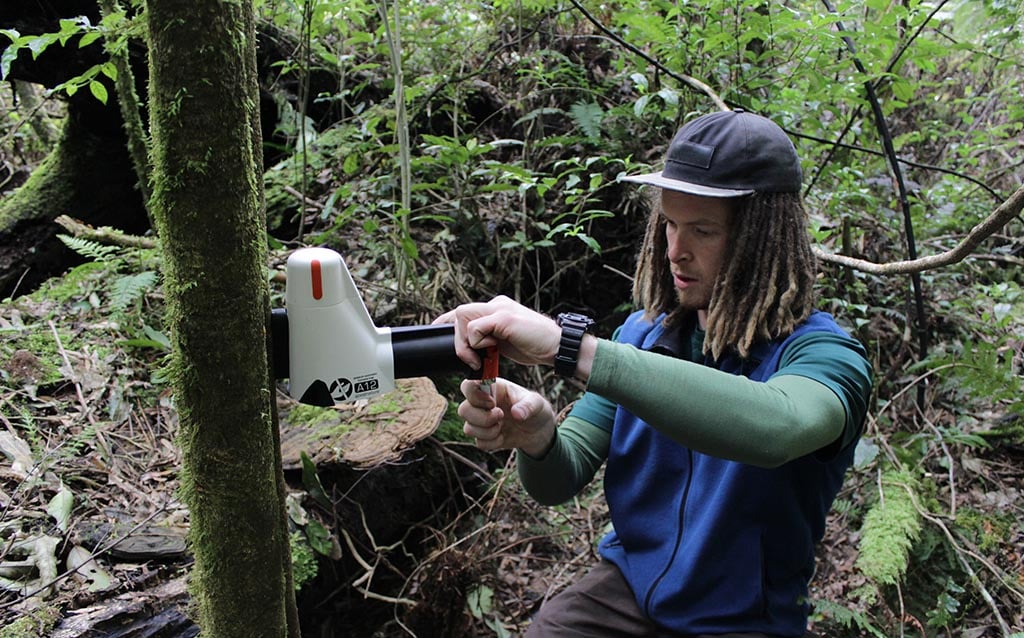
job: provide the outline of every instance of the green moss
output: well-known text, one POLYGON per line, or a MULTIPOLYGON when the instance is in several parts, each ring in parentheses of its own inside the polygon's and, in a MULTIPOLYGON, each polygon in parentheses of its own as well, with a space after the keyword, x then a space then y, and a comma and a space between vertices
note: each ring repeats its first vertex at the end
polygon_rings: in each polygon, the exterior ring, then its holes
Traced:
MULTIPOLYGON (((64 374, 61 370, 63 358, 51 331, 48 326, 39 325, 28 327, 24 330, 7 334, 0 344, 0 362, 5 372, 4 378, 18 367, 12 362, 23 353, 28 353, 29 360, 22 362, 28 364, 21 373, 31 378, 21 379, 39 386, 51 385, 64 379, 64 374)), ((58 327, 58 333, 66 350, 68 347, 67 342, 71 337, 66 334, 61 334, 58 327)))
POLYGON ((325 408, 303 404, 297 404, 288 414, 286 418, 289 423, 295 426, 306 427, 315 427, 336 420, 338 417, 337 412, 329 408, 325 408))
POLYGON ((318 573, 318 563, 314 550, 310 547, 303 534, 297 530, 289 535, 294 586, 295 591, 300 590, 303 585, 313 579, 318 573))
POLYGON ((408 395, 397 395, 393 393, 383 397, 372 403, 367 408, 367 415, 374 416, 387 413, 393 413, 400 412, 408 402, 408 395))
POLYGON ((868 511, 861 530, 860 553, 856 563, 860 571, 879 584, 892 585, 900 581, 907 570, 910 550, 921 533, 921 520, 912 496, 919 492, 917 479, 906 471, 899 472, 890 470, 882 476, 882 498, 868 511))
POLYGON ((467 439, 463 431, 464 420, 457 414, 458 403, 449 400, 447 409, 434 435, 441 441, 466 441, 467 439))
POLYGON ((46 605, 33 610, 26 615, 5 626, 0 629, 0 638, 35 638, 48 635, 53 628, 61 618, 60 610, 54 607, 46 605))
POLYGON ((89 293, 100 288, 104 280, 110 276, 110 265, 100 262, 88 262, 75 267, 60 277, 50 279, 33 294, 33 298, 54 300, 59 303, 66 303, 87 298, 89 293))
POLYGON ((1007 539, 1012 537, 1012 532, 1015 522, 1015 518, 1012 513, 1002 512, 985 513, 971 508, 963 508, 957 511, 956 525, 986 554, 1000 551, 1007 539))
POLYGON ((353 429, 353 425, 346 421, 340 420, 331 426, 323 429, 322 436, 324 438, 333 440, 338 438, 347 433, 353 429))

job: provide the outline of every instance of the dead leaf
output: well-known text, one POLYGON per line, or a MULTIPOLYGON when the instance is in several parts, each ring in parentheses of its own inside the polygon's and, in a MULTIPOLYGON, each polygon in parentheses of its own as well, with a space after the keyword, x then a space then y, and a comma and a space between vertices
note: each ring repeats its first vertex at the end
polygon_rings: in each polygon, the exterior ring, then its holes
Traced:
POLYGON ((12 460, 11 470, 15 475, 23 480, 28 478, 30 472, 35 465, 35 461, 32 455, 29 445, 22 439, 12 432, 0 432, 0 449, 6 456, 12 460))
POLYGON ((47 506, 47 512, 55 521, 58 528, 63 532, 67 532, 73 506, 74 498, 73 493, 61 482, 60 487, 56 495, 52 498, 47 506))
POLYGON ((77 580, 88 583, 88 592, 103 592, 112 588, 114 584, 113 578, 98 564, 90 551, 76 544, 69 552, 66 562, 67 570, 74 573, 77 580))

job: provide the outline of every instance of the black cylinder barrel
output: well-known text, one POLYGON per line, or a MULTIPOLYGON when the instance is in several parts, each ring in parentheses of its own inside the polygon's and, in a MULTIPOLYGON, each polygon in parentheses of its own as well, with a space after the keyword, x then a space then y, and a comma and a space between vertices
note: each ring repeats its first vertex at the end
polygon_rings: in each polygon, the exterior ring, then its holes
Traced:
POLYGON ((407 378, 457 372, 464 373, 468 378, 480 374, 471 370, 456 354, 454 342, 454 325, 450 324, 397 327, 391 328, 391 333, 395 378, 407 378))

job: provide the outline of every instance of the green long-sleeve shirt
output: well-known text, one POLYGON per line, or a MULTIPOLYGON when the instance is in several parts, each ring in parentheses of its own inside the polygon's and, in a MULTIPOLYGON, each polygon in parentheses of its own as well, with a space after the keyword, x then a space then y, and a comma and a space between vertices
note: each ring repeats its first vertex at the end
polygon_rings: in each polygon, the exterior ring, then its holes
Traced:
MULTIPOLYGON (((519 473, 527 490, 541 503, 556 504, 568 500, 587 484, 607 457, 616 407, 622 406, 680 444, 710 455, 769 468, 810 453, 831 454, 855 438, 866 411, 871 384, 871 370, 857 341, 833 333, 813 332, 794 340, 784 352, 778 370, 767 382, 758 382, 686 360, 700 356, 673 357, 606 340, 599 340, 587 390, 558 429, 553 446, 541 460, 518 454, 519 473)), ((699 353, 703 332, 695 331, 689 352, 699 353)))

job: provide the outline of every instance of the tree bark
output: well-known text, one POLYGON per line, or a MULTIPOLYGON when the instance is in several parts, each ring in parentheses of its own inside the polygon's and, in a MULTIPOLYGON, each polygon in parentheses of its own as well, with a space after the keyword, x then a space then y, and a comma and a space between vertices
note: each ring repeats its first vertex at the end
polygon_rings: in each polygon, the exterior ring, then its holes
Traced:
POLYGON ((150 95, 153 148, 153 211, 162 248, 169 324, 174 352, 173 375, 183 457, 182 492, 191 514, 190 540, 195 558, 191 587, 203 634, 212 638, 299 635, 290 576, 290 555, 283 499, 282 477, 266 343, 270 310, 266 271, 266 233, 263 209, 254 19, 251 1, 221 2, 214 0, 151 0, 147 3, 150 38, 150 95))

